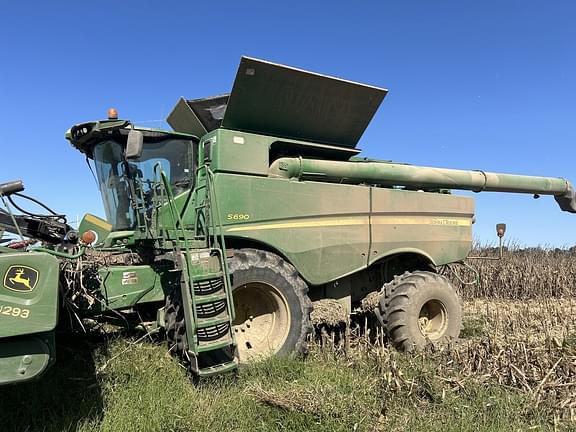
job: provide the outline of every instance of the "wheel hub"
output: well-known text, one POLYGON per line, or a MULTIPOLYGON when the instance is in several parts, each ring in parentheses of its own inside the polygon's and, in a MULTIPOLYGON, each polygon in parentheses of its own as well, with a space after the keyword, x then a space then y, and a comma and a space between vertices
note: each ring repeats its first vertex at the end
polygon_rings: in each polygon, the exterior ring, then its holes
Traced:
POLYGON ((441 301, 434 299, 426 302, 422 307, 419 314, 418 323, 420 331, 423 336, 433 341, 441 338, 444 334, 447 328, 448 323, 446 307, 444 305, 441 301))
POLYGON ((234 292, 234 302, 236 306, 236 316, 233 324, 240 360, 244 362, 273 355, 279 350, 287 338, 290 326, 290 315, 286 300, 278 290, 271 285, 260 282, 253 282, 238 287, 234 292))

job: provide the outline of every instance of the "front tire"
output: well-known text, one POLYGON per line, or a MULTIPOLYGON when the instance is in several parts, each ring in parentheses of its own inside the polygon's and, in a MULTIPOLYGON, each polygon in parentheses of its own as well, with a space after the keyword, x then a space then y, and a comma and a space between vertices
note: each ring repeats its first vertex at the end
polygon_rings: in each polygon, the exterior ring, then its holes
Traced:
POLYGON ((307 336, 312 330, 310 319, 312 305, 307 294, 309 288, 293 266, 282 258, 270 252, 254 249, 238 249, 229 262, 229 270, 232 276, 233 293, 236 316, 233 324, 241 363, 276 355, 283 356, 294 354, 302 355, 307 352, 307 336))
POLYGON ((185 362, 188 349, 188 343, 186 337, 186 327, 181 293, 179 287, 172 289, 166 297, 164 318, 166 337, 169 352, 174 356, 185 362))
POLYGON ((378 304, 378 314, 382 325, 388 338, 394 347, 403 351, 411 351, 415 349, 421 349, 428 344, 439 345, 449 342, 458 338, 461 329, 462 317, 462 310, 459 298, 452 284, 444 277, 435 273, 423 271, 414 271, 395 277, 393 281, 383 286, 383 293, 378 304))

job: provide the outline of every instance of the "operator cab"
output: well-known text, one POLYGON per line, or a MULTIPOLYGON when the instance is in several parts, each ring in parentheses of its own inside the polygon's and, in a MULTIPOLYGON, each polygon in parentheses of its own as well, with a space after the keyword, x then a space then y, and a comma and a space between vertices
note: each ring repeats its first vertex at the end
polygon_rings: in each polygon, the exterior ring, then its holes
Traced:
POLYGON ((154 204, 154 197, 158 190, 158 167, 161 167, 169 179, 174 196, 193 189, 198 138, 192 135, 135 127, 129 121, 110 118, 103 121, 79 124, 71 128, 66 134, 66 138, 89 159, 93 160, 107 220, 112 226, 112 231, 130 230, 136 228, 138 221, 137 212, 141 212, 144 216, 149 218, 154 204), (137 157, 127 154, 127 141, 131 131, 137 131, 142 135, 143 143, 141 151, 137 157))

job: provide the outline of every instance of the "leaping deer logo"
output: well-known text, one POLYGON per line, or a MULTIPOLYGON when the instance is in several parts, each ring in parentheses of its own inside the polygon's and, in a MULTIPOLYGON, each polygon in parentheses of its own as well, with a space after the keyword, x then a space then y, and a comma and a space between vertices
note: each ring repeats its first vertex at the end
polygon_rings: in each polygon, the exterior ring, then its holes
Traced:
POLYGON ((21 284, 27 287, 29 291, 33 289, 32 288, 30 284, 30 278, 26 278, 22 277, 25 271, 23 268, 16 269, 16 273, 15 277, 9 278, 9 281, 13 283, 14 284, 21 284))
POLYGON ((38 272, 36 269, 29 267, 20 265, 16 265, 10 267, 6 272, 4 278, 4 287, 13 291, 33 291, 38 280, 38 272))

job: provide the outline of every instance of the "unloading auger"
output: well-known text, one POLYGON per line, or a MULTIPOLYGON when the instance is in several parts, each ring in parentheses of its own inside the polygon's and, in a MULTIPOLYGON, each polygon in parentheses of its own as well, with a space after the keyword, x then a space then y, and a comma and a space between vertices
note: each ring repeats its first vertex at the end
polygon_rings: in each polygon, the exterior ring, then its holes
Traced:
POLYGON ((532 194, 537 198, 541 195, 553 195, 561 210, 576 214, 576 193, 571 183, 563 178, 531 176, 487 172, 479 170, 463 170, 418 166, 379 161, 336 161, 295 158, 279 158, 272 163, 269 171, 271 176, 289 179, 355 184, 367 184, 388 187, 402 186, 412 190, 433 191, 444 189, 467 190, 477 192, 502 192, 532 194))

